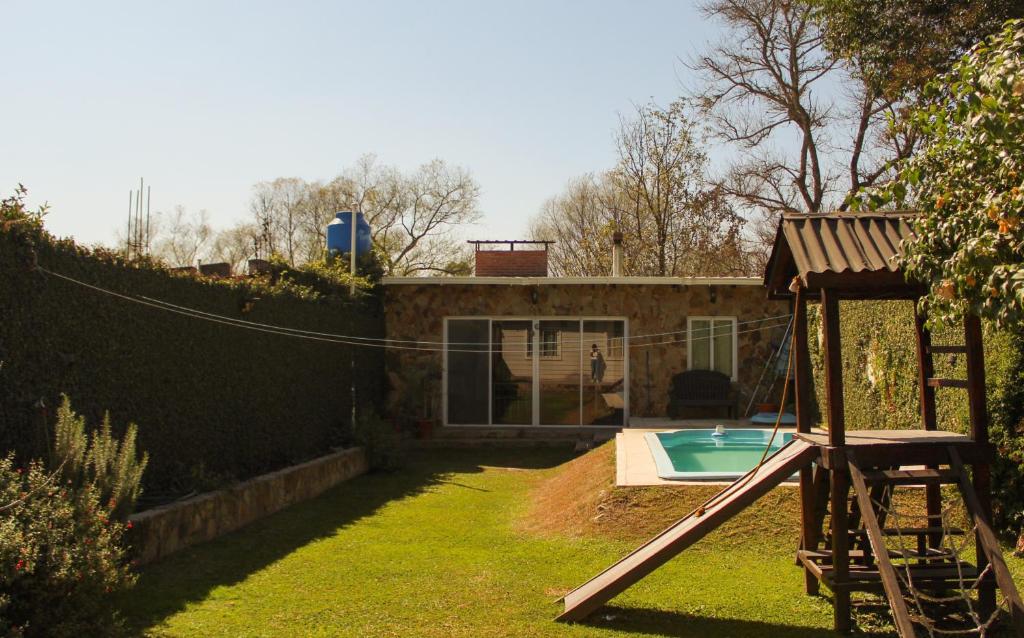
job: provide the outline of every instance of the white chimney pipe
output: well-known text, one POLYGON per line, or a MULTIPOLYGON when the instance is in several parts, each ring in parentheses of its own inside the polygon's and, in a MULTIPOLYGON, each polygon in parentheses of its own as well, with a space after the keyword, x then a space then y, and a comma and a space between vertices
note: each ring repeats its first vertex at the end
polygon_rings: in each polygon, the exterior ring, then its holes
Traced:
POLYGON ((619 231, 614 231, 612 238, 613 245, 612 248, 612 277, 622 277, 622 248, 623 234, 619 231))

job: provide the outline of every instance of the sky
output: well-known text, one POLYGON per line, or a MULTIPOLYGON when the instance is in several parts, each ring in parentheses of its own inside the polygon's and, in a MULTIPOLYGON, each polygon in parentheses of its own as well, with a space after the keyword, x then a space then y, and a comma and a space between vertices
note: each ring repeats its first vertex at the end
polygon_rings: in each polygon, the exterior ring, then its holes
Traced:
POLYGON ((8 196, 19 182, 29 189, 29 203, 51 205, 46 223, 51 232, 87 244, 112 244, 126 222, 128 193, 142 176, 151 187, 153 210, 206 209, 215 228, 246 219, 252 185, 278 177, 330 179, 366 153, 376 154, 380 162, 409 170, 435 158, 468 169, 481 187, 482 222, 464 233, 474 238, 511 239, 527 237, 529 219, 574 176, 609 168, 614 160, 614 132, 620 115, 649 100, 666 106, 693 81, 683 63, 717 34, 690 2, 657 0, 509 2, 436 0, 429 2, 145 2, 125 3, 0 0, 0 74, 6 89, 0 105, 0 196, 8 196))

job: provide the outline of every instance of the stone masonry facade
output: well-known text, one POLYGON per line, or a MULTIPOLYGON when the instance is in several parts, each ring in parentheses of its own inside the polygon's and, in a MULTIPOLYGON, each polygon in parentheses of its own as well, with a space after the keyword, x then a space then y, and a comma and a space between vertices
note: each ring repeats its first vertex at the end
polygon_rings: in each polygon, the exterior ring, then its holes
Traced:
MULTIPOLYGON (((664 417, 667 413, 671 376, 687 369, 686 318, 693 316, 737 317, 737 346, 739 411, 743 410, 775 346, 781 342, 785 331, 785 317, 753 324, 748 322, 787 315, 790 310, 786 302, 768 300, 759 279, 743 284, 724 284, 650 283, 630 283, 599 281, 592 283, 559 283, 555 277, 546 280, 512 279, 509 283, 473 282, 468 277, 465 284, 457 280, 413 282, 409 280, 385 281, 386 334, 390 339, 443 342, 445 317, 626 317, 630 336, 669 333, 677 333, 660 338, 633 340, 629 349, 629 412, 631 417, 664 417), (678 341, 661 345, 639 346, 654 341, 678 341)), ((405 366, 426 365, 442 369, 443 353, 435 351, 391 350, 388 356, 389 376, 394 380, 393 372, 405 366)), ((699 416, 723 416, 720 411, 710 414, 693 414, 699 416)))

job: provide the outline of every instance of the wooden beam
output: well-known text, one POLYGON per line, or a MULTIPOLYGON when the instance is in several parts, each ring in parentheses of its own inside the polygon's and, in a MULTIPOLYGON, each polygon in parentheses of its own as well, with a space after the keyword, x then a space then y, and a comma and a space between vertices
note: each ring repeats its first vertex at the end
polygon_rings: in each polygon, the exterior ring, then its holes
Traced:
MULTIPOLYGON (((918 366, 919 400, 922 429, 929 431, 937 431, 937 417, 935 387, 927 381, 935 376, 933 353, 950 352, 958 347, 950 346, 933 346, 931 340, 931 334, 926 325, 927 317, 915 307, 915 326, 918 366)), ((929 484, 925 487, 926 503, 926 511, 931 520, 941 516, 941 489, 939 485, 929 484)), ((936 533, 929 536, 927 546, 934 548, 940 547, 942 543, 942 533, 936 533)), ((925 540, 920 537, 919 544, 925 540)), ((935 464, 928 467, 936 468, 935 464)))
POLYGON ((807 326, 807 305, 805 295, 798 291, 794 301, 793 347, 795 348, 794 359, 794 374, 795 386, 794 391, 796 410, 797 432, 810 432, 813 400, 811 392, 811 370, 807 326))
POLYGON ((916 633, 902 594, 898 577, 890 560, 884 537, 873 509, 873 505, 863 475, 857 466, 854 453, 851 448, 847 452, 849 470, 854 489, 862 514, 864 526, 876 559, 881 580, 891 608, 898 633, 902 638, 916 638, 916 633))
POLYGON ((833 555, 833 597, 834 628, 837 632, 846 633, 851 629, 852 621, 850 602, 850 592, 846 587, 849 576, 849 535, 848 512, 849 479, 845 470, 837 467, 830 472, 831 544, 833 555))
POLYGON ((926 381, 925 386, 929 388, 947 387, 954 388, 969 389, 969 381, 967 380, 940 378, 928 378, 926 381))
MULTIPOLYGON (((978 316, 969 314, 965 317, 964 324, 967 376, 970 429, 970 436, 976 442, 988 445, 989 439, 983 343, 981 323, 978 316)), ((973 492, 978 501, 979 512, 988 520, 992 519, 990 465, 986 462, 973 464, 973 492)), ((984 582, 979 585, 979 607, 982 613, 988 615, 995 607, 995 589, 990 583, 984 582)), ((979 534, 976 551, 978 569, 983 568, 986 562, 986 553, 983 549, 979 534)), ((955 451, 959 460, 959 452, 955 451)))
MULTIPOLYGON (((817 549, 817 542, 820 535, 820 522, 818 522, 817 534, 815 530, 815 493, 813 479, 813 468, 805 467, 800 470, 799 482, 801 505, 801 539, 800 548, 804 550, 817 549)), ((805 580, 805 592, 809 595, 817 595, 819 591, 819 582, 812 570, 805 566, 804 570, 805 580)))
MULTIPOLYGON (((970 515, 977 529, 977 542, 979 550, 991 565, 997 583, 1007 603, 1015 633, 1020 638, 1024 638, 1024 606, 1010 572, 1004 560, 997 536, 989 523, 990 515, 969 479, 957 450, 951 446, 948 450, 952 468, 960 474, 959 487, 970 515)), ((993 596, 992 607, 986 610, 984 605, 979 605, 983 612, 982 623, 986 620, 986 616, 995 610, 993 596)), ((984 580, 979 586, 979 596, 983 593, 984 580)), ((985 566, 979 561, 977 566, 980 572, 985 566)))
POLYGON ((986 405, 984 358, 983 342, 980 319, 974 315, 968 315, 964 322, 965 333, 967 375, 967 385, 969 405, 969 412, 972 440, 981 443, 989 442, 988 429, 988 419, 986 405))
POLYGON ((821 294, 821 310, 824 333, 824 350, 827 414, 830 446, 842 446, 845 442, 845 430, 840 325, 838 295, 830 289, 822 289, 821 294))
POLYGON ((923 429, 932 431, 937 429, 936 406, 935 392, 934 387, 928 385, 927 380, 935 376, 933 360, 931 354, 934 350, 931 344, 931 335, 926 326, 926 317, 919 312, 915 311, 915 325, 918 365, 919 397, 921 420, 923 429))

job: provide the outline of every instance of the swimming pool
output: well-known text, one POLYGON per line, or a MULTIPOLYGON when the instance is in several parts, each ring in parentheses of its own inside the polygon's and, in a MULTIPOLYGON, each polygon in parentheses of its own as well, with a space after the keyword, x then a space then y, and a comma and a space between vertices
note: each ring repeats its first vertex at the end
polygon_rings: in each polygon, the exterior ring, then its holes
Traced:
MULTIPOLYGON (((757 465, 771 437, 772 429, 730 429, 719 435, 711 429, 646 432, 645 437, 656 464, 658 476, 664 479, 691 480, 732 480, 738 478, 757 465)), ((768 453, 772 454, 792 439, 794 434, 778 432, 768 453)))

